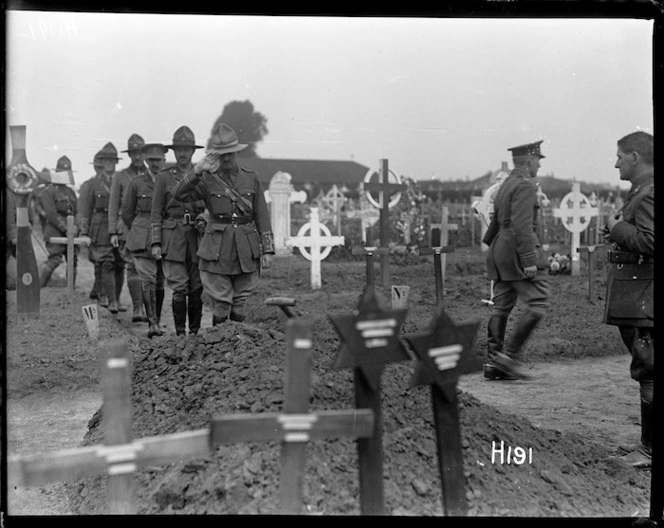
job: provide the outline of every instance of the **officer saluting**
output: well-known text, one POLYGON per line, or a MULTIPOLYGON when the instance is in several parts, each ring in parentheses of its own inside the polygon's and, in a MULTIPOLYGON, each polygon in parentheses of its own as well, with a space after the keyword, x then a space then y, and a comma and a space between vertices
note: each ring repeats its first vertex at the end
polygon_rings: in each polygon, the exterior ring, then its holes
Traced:
POLYGON ((248 145, 239 143, 236 133, 227 124, 219 123, 213 130, 207 145, 205 158, 197 164, 194 171, 185 175, 173 192, 175 199, 186 202, 201 200, 205 202, 209 215, 205 233, 198 248, 199 267, 203 288, 213 302, 213 326, 228 320, 241 321, 245 320, 245 302, 257 286, 261 267, 269 268, 274 251, 274 241, 267 206, 260 181, 256 173, 238 166, 237 153, 248 145))
POLYGON ((529 377, 519 368, 522 361, 522 346, 548 309, 550 291, 546 273, 547 261, 543 253, 537 233, 538 203, 536 186, 531 179, 537 176, 541 158, 545 157, 540 150, 541 141, 507 149, 512 152, 514 168, 498 190, 494 202, 494 217, 482 241, 488 245, 487 265, 488 277, 494 281, 494 303, 488 325, 488 343, 487 348, 488 360, 484 367, 484 377, 493 380, 510 380, 529 377), (527 309, 520 319, 510 340, 505 341, 505 332, 509 316, 519 297, 527 304, 527 309))
POLYGON ((165 147, 173 150, 176 160, 176 165, 163 171, 157 176, 153 198, 150 220, 150 237, 153 257, 157 260, 163 260, 163 271, 169 287, 173 290, 172 307, 176 335, 186 335, 187 314, 189 318, 189 329, 191 334, 196 334, 200 328, 203 304, 201 296, 202 290, 197 255, 199 234, 195 225, 196 216, 204 212, 205 206, 204 202, 195 202, 187 203, 176 200, 173 196, 173 190, 186 174, 195 170, 191 160, 195 150, 203 147, 195 144, 195 135, 188 126, 182 126, 174 133, 172 144, 165 147))

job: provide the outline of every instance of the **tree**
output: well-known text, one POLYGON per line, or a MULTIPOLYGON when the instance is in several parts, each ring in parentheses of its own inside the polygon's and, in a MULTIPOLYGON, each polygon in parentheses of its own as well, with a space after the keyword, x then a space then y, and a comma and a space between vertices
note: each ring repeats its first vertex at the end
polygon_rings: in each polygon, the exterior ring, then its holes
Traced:
POLYGON ((256 150, 256 144, 263 140, 264 136, 268 134, 267 123, 267 119, 260 112, 256 112, 252 103, 248 100, 244 101, 232 101, 225 106, 221 114, 214 123, 213 130, 220 123, 224 123, 231 127, 237 134, 239 142, 248 144, 248 147, 238 153, 238 157, 258 157, 256 150))

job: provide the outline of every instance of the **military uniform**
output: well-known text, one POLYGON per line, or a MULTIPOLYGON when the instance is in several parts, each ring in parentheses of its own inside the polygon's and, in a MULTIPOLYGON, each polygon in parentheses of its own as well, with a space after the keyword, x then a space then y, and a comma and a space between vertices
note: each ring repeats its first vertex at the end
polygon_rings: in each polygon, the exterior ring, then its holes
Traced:
MULTIPOLYGON (((101 172, 96 176, 90 179, 90 183, 81 192, 79 197, 80 219, 80 230, 82 236, 89 236, 92 259, 101 266, 102 290, 108 301, 108 309, 113 313, 117 313, 118 309, 117 301, 119 293, 116 284, 116 276, 123 275, 125 264, 118 249, 111 246, 108 219, 108 207, 110 195, 111 178, 101 172)), ((117 149, 109 142, 98 154, 101 160, 115 156, 117 160, 117 149)))
POLYGON ((154 194, 150 221, 152 245, 159 244, 162 250, 163 267, 166 280, 173 291, 172 304, 176 333, 183 334, 185 330, 186 317, 189 316, 189 332, 195 334, 199 330, 202 313, 202 286, 198 266, 198 244, 199 234, 195 226, 195 220, 199 214, 204 213, 205 206, 203 202, 184 203, 173 198, 173 190, 182 180, 186 172, 191 172, 195 169, 192 163, 187 171, 182 173, 176 165, 164 171, 157 177, 154 194), (187 307, 187 297, 189 302, 187 307))
MULTIPOLYGON (((527 168, 517 166, 507 177, 497 192, 494 201, 494 216, 483 241, 489 245, 486 263, 488 278, 494 281, 492 314, 488 323, 488 343, 487 350, 488 360, 485 366, 485 377, 492 379, 514 379, 515 368, 501 368, 520 363, 522 358, 522 346, 538 322, 545 314, 549 307, 550 290, 546 272, 547 262, 537 235, 537 222, 539 205, 537 197, 537 189, 527 168), (511 340, 505 343, 505 332, 509 316, 519 297, 526 303, 527 309, 519 321, 511 340), (524 268, 537 266, 536 277, 527 278, 524 268)), ((513 156, 542 156, 539 149, 540 142, 512 148, 513 156)))
MULTIPOLYGON (((141 284, 131 253, 126 248, 126 239, 129 229, 122 220, 121 211, 122 202, 129 184, 134 178, 146 174, 143 166, 137 168, 133 164, 114 175, 112 180, 108 210, 109 220, 109 235, 117 235, 119 240, 119 251, 125 262, 127 284, 133 307, 132 322, 148 321, 144 311, 141 284)), ((132 133, 128 141, 128 148, 122 152, 130 153, 141 149, 145 143, 141 136, 132 133)), ((123 277, 119 277, 115 279, 122 281, 123 277)), ((121 282, 119 289, 123 286, 121 282)))
MULTIPOLYGON (((93 251, 91 247, 87 247, 87 254, 89 262, 93 265, 94 273, 94 281, 92 289, 88 297, 93 300, 101 298, 100 303, 103 306, 108 306, 108 301, 105 297, 101 283, 101 264, 94 260, 93 251)), ((96 171, 96 175, 82 183, 79 190, 79 196, 88 193, 87 188, 98 174, 101 169, 98 164, 98 161, 95 155, 95 161, 94 163, 96 171)), ((79 216, 80 214, 80 206, 79 208, 79 216)), ((80 224, 80 217, 79 219, 79 226, 80 224)))
MULTIPOLYGON (((162 262, 154 259, 151 252, 150 233, 150 217, 155 184, 150 173, 146 171, 143 175, 138 176, 129 182, 122 204, 122 220, 129 229, 125 245, 126 249, 132 256, 141 281, 143 300, 150 326, 148 336, 159 335, 163 334, 159 327, 160 316, 164 298, 164 278, 162 262)), ((143 151, 152 149, 155 144, 148 144, 143 147, 143 151)))
MULTIPOLYGON (((43 232, 48 257, 40 274, 40 287, 42 288, 46 286, 53 272, 67 256, 67 246, 62 244, 53 244, 48 240, 52 237, 67 237, 67 216, 71 215, 76 217, 77 209, 77 199, 75 191, 63 183, 51 183, 44 189, 39 199, 40 205, 44 215, 43 232)), ((71 172, 71 161, 64 155, 58 160, 56 172, 71 172)), ((74 245, 74 258, 73 267, 75 280, 79 247, 74 245)))
MULTIPOLYGON (((258 284, 261 257, 263 253, 274 254, 274 242, 267 205, 258 175, 254 172, 237 166, 236 170, 227 176, 220 170, 188 173, 173 191, 175 199, 185 202, 203 201, 207 207, 208 221, 197 253, 202 285, 214 304, 213 325, 228 319, 244 321, 246 300, 258 284)), ((236 133, 225 124, 219 124, 208 143, 208 152, 215 151, 220 155, 236 152, 247 146, 238 143, 236 133)))

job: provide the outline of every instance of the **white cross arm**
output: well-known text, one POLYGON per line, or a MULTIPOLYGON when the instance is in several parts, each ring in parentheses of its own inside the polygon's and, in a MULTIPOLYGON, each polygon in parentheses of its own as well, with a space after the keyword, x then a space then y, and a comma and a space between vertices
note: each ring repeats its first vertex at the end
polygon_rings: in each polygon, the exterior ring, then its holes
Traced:
MULTIPOLYGON (((65 245, 69 242, 67 237, 51 237, 46 241, 52 244, 61 244, 65 245)), ((74 237, 73 240, 74 245, 89 245, 91 241, 89 237, 74 237)))

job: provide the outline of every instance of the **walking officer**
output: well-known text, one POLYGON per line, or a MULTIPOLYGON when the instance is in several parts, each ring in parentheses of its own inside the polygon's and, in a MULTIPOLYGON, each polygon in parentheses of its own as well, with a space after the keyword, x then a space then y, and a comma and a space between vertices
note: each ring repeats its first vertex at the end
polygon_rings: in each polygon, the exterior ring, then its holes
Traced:
POLYGON ((653 409, 654 379, 654 285, 655 263, 654 217, 655 209, 654 184, 654 136, 642 131, 638 131, 621 138, 617 143, 617 160, 615 166, 619 171, 621 181, 630 181, 631 186, 623 205, 617 214, 609 217, 605 231, 607 241, 613 246, 608 253, 609 267, 604 318, 604 323, 618 326, 621 338, 632 357, 630 368, 630 376, 640 384, 641 444, 635 450, 623 457, 623 461, 632 466, 640 468, 651 467, 652 460, 654 416, 653 409))
POLYGON ((119 160, 115 146, 109 141, 97 155, 102 165, 102 169, 96 177, 92 178, 90 183, 85 189, 81 189, 79 204, 81 212, 80 229, 82 236, 89 236, 91 243, 91 249, 93 261, 101 266, 101 280, 103 293, 108 300, 108 310, 115 315, 119 310, 117 301, 119 292, 117 288, 116 278, 124 275, 125 264, 117 248, 113 247, 110 240, 108 217, 108 206, 110 194, 110 187, 116 164, 119 160))
MULTIPOLYGON (((93 265, 94 273, 94 281, 92 289, 89 294, 89 298, 95 300, 99 300, 99 304, 104 307, 108 307, 108 300, 103 293, 103 289, 101 283, 101 264, 95 261, 92 248, 88 245, 87 250, 88 261, 93 265)), ((99 151, 94 157, 91 163, 93 165, 95 172, 95 176, 99 175, 103 168, 101 161, 98 156, 101 151, 99 151)), ((79 196, 85 194, 88 186, 93 182, 94 177, 84 181, 81 185, 79 191, 79 196)), ((80 213, 80 206, 79 208, 79 215, 80 213)), ((79 226, 80 224, 80 217, 79 219, 79 226)))
MULTIPOLYGON (((51 177, 51 182, 45 189, 39 199, 45 215, 45 222, 43 232, 48 258, 40 274, 40 288, 44 288, 49 281, 52 274, 62 261, 63 257, 67 258, 67 246, 62 244, 53 244, 49 241, 51 237, 58 237, 67 236, 67 215, 77 216, 77 199, 75 191, 69 185, 74 184, 72 172, 71 162, 67 156, 63 156, 58 159, 55 171, 50 171, 51 177)), ((79 248, 75 244, 74 248, 73 277, 75 281, 79 248)), ((75 222, 73 236, 78 235, 78 227, 75 222)))
POLYGON ((242 321, 246 318, 245 308, 246 300, 257 286, 261 267, 268 268, 274 255, 274 241, 267 206, 258 174, 238 166, 237 153, 248 145, 239 143, 236 133, 226 124, 220 123, 214 127, 207 145, 205 158, 197 164, 194 171, 186 174, 173 192, 175 199, 186 202, 203 200, 208 210, 208 222, 198 249, 199 267, 203 288, 213 302, 213 326, 227 320, 242 321))
POLYGON ((202 288, 198 266, 197 250, 199 234, 194 223, 198 215, 204 212, 205 205, 202 201, 187 203, 176 200, 171 192, 187 173, 193 172, 194 167, 191 161, 195 150, 204 147, 196 145, 194 133, 185 125, 174 132, 172 144, 165 147, 172 149, 176 159, 176 165, 163 171, 157 176, 153 198, 150 221, 152 253, 155 259, 163 262, 164 275, 168 285, 172 290, 172 308, 176 335, 185 335, 188 315, 190 334, 196 334, 200 328, 203 304, 201 296, 202 288))
MULTIPOLYGON (((147 318, 143 304, 141 281, 136 270, 132 256, 126 249, 126 238, 129 230, 122 220, 121 215, 121 204, 130 181, 145 173, 141 148, 146 144, 139 134, 133 134, 129 137, 127 149, 121 152, 126 152, 130 158, 130 165, 114 175, 112 182, 108 212, 109 218, 109 230, 111 237, 111 244, 118 249, 125 262, 127 285, 133 307, 132 322, 147 322, 147 318)), ((122 281, 116 290, 121 291, 122 281)))
POLYGON ((496 193, 494 201, 494 216, 483 240, 489 246, 487 258, 488 279, 494 280, 494 303, 488 325, 487 362, 484 366, 484 377, 493 380, 510 380, 530 377, 521 369, 522 357, 522 347, 538 323, 548 310, 550 292, 546 269, 548 262, 544 255, 537 233, 537 222, 539 205, 537 197, 537 188, 532 179, 536 177, 543 157, 540 151, 541 141, 507 149, 512 152, 514 168, 496 193), (505 332, 509 316, 520 297, 527 306, 510 339, 505 340, 505 332))
POLYGON ((145 306, 149 326, 148 337, 159 336, 165 334, 159 323, 164 297, 164 276, 161 260, 156 260, 152 254, 150 240, 150 217, 156 178, 162 169, 167 149, 162 143, 148 143, 143 146, 141 150, 146 166, 146 172, 136 177, 129 182, 122 204, 122 219, 129 228, 126 243, 126 249, 133 257, 135 266, 141 281, 143 302, 145 306))

